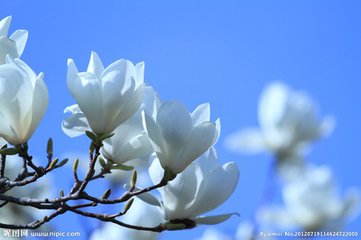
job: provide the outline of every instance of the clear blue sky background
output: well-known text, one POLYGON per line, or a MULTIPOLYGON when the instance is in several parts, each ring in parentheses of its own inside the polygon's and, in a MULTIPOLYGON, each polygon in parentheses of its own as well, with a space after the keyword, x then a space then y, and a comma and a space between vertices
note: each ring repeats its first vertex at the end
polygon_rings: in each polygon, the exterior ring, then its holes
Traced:
MULTIPOLYGON (((140 0, 124 1, 120 0, 80 1, 0 0, 0 18, 13 14, 13 21, 10 32, 19 29, 29 29, 29 40, 22 58, 37 72, 43 71, 50 94, 49 109, 31 141, 31 150, 35 156, 42 156, 47 138, 53 136, 55 144, 55 154, 60 155, 64 152, 86 151, 88 144, 86 138, 69 139, 61 130, 60 125, 65 107, 74 103, 66 87, 66 58, 73 57, 80 69, 85 71, 91 50, 97 51, 106 66, 120 57, 136 62, 144 60, 146 64, 145 81, 159 92, 163 99, 177 99, 183 101, 191 111, 200 103, 211 102, 213 120, 220 116, 222 123, 222 134, 217 146, 221 161, 237 160, 241 175, 237 190, 230 200, 216 212, 238 211, 241 215, 240 219, 235 217, 217 227, 225 232, 233 235, 239 222, 250 217, 261 195, 271 157, 267 155, 248 156, 229 153, 223 147, 224 137, 240 128, 257 124, 257 101, 262 88, 271 80, 283 80, 294 88, 307 90, 319 103, 323 113, 333 114, 337 119, 337 128, 332 136, 316 144, 308 157, 311 162, 331 165, 342 189, 352 186, 360 186, 360 152, 361 117, 360 110, 361 96, 360 91, 361 70, 361 2, 357 0, 317 0, 229 1, 192 1, 140 0)), ((83 231, 73 217, 65 215, 56 220, 60 231, 83 231)), ((201 236, 204 227, 189 231, 163 234, 172 239, 190 239, 201 236)), ((348 226, 349 230, 360 230, 360 218, 348 226)), ((65 178, 54 179, 63 183, 65 178)))

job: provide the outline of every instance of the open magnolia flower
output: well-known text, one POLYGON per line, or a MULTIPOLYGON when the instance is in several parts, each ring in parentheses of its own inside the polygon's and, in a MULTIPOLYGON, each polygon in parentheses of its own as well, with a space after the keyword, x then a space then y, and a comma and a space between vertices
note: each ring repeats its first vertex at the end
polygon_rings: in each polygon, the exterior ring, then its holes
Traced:
POLYGON ((1 65, 0 66, 0 137, 2 137, 9 143, 13 145, 23 144, 30 138, 44 115, 48 104, 48 91, 43 79, 43 73, 36 75, 32 69, 25 63, 19 59, 11 59, 11 57, 7 56, 6 63, 1 65))
MULTIPOLYGON (((216 153, 214 149, 212 148, 189 166, 173 180, 159 190, 161 194, 161 201, 149 193, 146 193, 139 196, 143 201, 161 208, 164 218, 171 223, 184 223, 188 227, 195 227, 189 224, 189 219, 191 224, 216 224, 226 220, 234 213, 205 217, 201 215, 214 209, 226 201, 233 192, 237 184, 239 176, 239 171, 235 162, 229 162, 223 165, 218 164, 216 153)), ((155 159, 150 168, 150 175, 152 180, 155 184, 159 182, 163 175, 163 171, 158 160, 159 159, 155 159)))
POLYGON ((6 56, 9 55, 13 58, 19 58, 22 54, 24 50, 27 40, 28 36, 28 32, 25 30, 17 30, 9 37, 8 38, 8 33, 12 18, 13 17, 9 16, 0 21, 0 64, 4 64, 6 61, 6 56))
POLYGON ((258 116, 260 125, 260 129, 252 128, 242 130, 231 135, 226 140, 225 145, 231 150, 236 151, 257 152, 267 150, 278 155, 283 155, 290 152, 296 152, 303 149, 304 145, 321 137, 326 134, 330 133, 334 125, 333 118, 327 117, 321 120, 317 116, 314 104, 309 97, 302 92, 294 91, 281 83, 277 82, 269 85, 264 91, 259 101, 258 116))
POLYGON ((220 123, 219 119, 214 123, 210 121, 210 109, 209 104, 203 104, 199 106, 190 114, 184 105, 176 101, 169 101, 161 104, 157 112, 152 116, 146 113, 144 115, 144 125, 162 167, 168 170, 173 174, 177 174, 181 172, 193 161, 214 145, 218 138, 220 133, 220 123))
POLYGON ((280 206, 272 206, 261 209, 258 215, 260 222, 271 224, 281 229, 301 228, 306 231, 327 230, 332 230, 336 231, 342 228, 342 227, 355 211, 360 201, 360 193, 355 190, 350 190, 344 198, 341 198, 336 191, 332 176, 331 170, 325 166, 308 169, 304 176, 300 177, 289 183, 283 188, 282 193, 284 203, 284 207, 280 206))
MULTIPOLYGON (((144 96, 144 102, 138 111, 126 121, 117 127, 114 131, 114 136, 103 141, 102 153, 105 158, 119 164, 122 164, 128 161, 145 157, 148 157, 154 152, 148 136, 145 131, 142 122, 142 116, 141 112, 144 110, 152 114, 152 113, 160 101, 160 100, 156 92, 150 87, 145 87, 144 96)), ((62 129, 67 135, 73 137, 82 135, 86 131, 92 131, 84 114, 77 104, 65 108, 65 113, 72 113, 71 117, 62 122, 62 129), (69 128, 69 126, 73 126, 73 128, 69 128)))
POLYGON ((144 85, 143 81, 144 75, 144 62, 133 65, 130 61, 122 59, 114 62, 105 69, 100 59, 96 53, 92 51, 87 72, 79 72, 73 60, 69 58, 68 63, 67 83, 69 90, 77 102, 78 106, 74 105, 65 109, 65 112, 69 112, 73 115, 63 121, 63 128, 67 129, 67 134, 71 136, 78 136, 80 131, 84 130, 84 124, 85 118, 93 133, 100 135, 112 133, 118 126, 130 118, 139 108, 142 102, 144 89, 144 85), (84 113, 82 117, 78 114, 84 113))

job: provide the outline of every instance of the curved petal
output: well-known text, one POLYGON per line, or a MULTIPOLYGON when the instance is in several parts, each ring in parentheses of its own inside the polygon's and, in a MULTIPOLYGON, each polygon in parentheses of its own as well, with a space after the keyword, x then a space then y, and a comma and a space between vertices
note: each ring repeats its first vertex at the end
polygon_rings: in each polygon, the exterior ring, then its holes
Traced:
POLYGON ((160 161, 163 168, 167 167, 169 164, 168 150, 166 149, 164 140, 161 134, 161 131, 158 126, 152 118, 150 117, 143 111, 142 113, 143 119, 143 125, 150 139, 153 149, 156 153, 160 161))
POLYGON ((76 100, 80 108, 86 117, 93 132, 97 134, 105 134, 104 130, 108 124, 104 119, 105 117, 104 113, 103 100, 101 88, 100 84, 98 80, 93 74, 89 73, 77 73, 77 69, 75 64, 73 60, 69 58, 68 63, 67 85, 71 93, 76 100))
MULTIPOLYGON (((31 135, 32 135, 36 128, 39 124, 45 113, 48 105, 48 90, 46 85, 44 81, 43 80, 43 73, 40 73, 36 81, 34 88, 34 92, 32 104, 32 112, 31 125, 29 129, 27 134, 29 139, 31 135)), ((26 141, 28 140, 27 138, 26 141)))
POLYGON ((5 38, 8 34, 9 28, 12 20, 12 16, 8 16, 4 18, 0 21, 0 37, 5 36, 5 38))
POLYGON ((144 62, 140 62, 135 65, 135 69, 136 77, 135 75, 136 87, 137 87, 144 82, 144 69, 145 65, 144 62))
POLYGON ((336 126, 336 121, 334 117, 330 116, 326 116, 322 121, 321 123, 320 130, 322 136, 327 136, 331 134, 335 128, 336 126))
POLYGON ((132 78, 134 78, 135 74, 135 69, 133 63, 125 59, 120 59, 114 62, 104 69, 103 73, 100 79, 105 82, 110 81, 116 80, 117 84, 121 87, 122 91, 122 95, 130 86, 132 78))
POLYGON ((227 214, 217 215, 205 217, 200 217, 192 219, 193 220, 198 224, 207 225, 212 225, 221 223, 227 220, 233 215, 240 215, 237 213, 231 213, 227 214))
MULTIPOLYGON (((155 206, 160 207, 161 205, 160 201, 152 194, 148 192, 146 192, 135 196, 144 202, 151 205, 155 206)), ((141 189, 136 187, 134 190, 137 191, 141 190, 141 189)), ((128 185, 124 187, 128 190, 130 189, 128 185)))
MULTIPOLYGON (((176 173, 182 172, 190 163, 200 156, 205 152, 213 145, 216 138, 217 132, 215 124, 211 122, 205 122, 193 129, 182 150, 179 154, 174 160, 172 170, 176 173)), ((178 145, 178 147, 182 145, 178 145)))
POLYGON ((192 213, 196 216, 214 209, 226 201, 233 192, 238 182, 239 176, 239 171, 236 162, 229 162, 221 166, 214 168, 207 172, 204 172, 204 179, 201 180, 201 184, 198 191, 195 196, 192 206, 192 213), (219 180, 222 179, 222 181, 219 180))
POLYGON ((205 103, 200 105, 192 112, 191 117, 192 115, 193 126, 197 126, 206 121, 210 121, 210 107, 209 103, 205 103))
POLYGON ((95 51, 92 51, 91 54, 87 70, 87 72, 91 73, 94 75, 99 79, 100 79, 104 70, 104 67, 102 62, 98 55, 95 51))
POLYGON ((64 133, 71 137, 76 137, 84 134, 85 132, 90 130, 89 124, 88 124, 87 120, 77 104, 75 104, 65 108, 64 113, 68 113, 72 114, 69 117, 62 121, 62 129, 64 133))
MULTIPOLYGON (((148 170, 149 171, 149 175, 154 185, 159 183, 162 179, 164 174, 164 170, 161 165, 159 159, 155 156, 153 155, 151 160, 151 164, 148 170)), ((158 190, 161 192, 162 192, 162 188, 158 190)))
POLYGON ((142 103, 144 92, 144 84, 142 84, 133 92, 129 93, 129 97, 126 98, 128 99, 124 99, 124 103, 122 107, 117 111, 115 117, 112 121, 112 128, 118 126, 129 119, 131 117, 138 111, 142 103))
POLYGON ((10 37, 11 40, 15 41, 16 45, 17 53, 19 58, 21 56, 25 48, 27 42, 28 36, 28 31, 26 30, 16 30, 10 37))
POLYGON ((286 85, 279 82, 275 82, 267 86, 261 96, 259 101, 259 105, 258 110, 259 108, 258 116, 261 129, 265 129, 274 128, 281 121, 286 109, 289 96, 289 90, 286 85))
POLYGON ((146 134, 142 126, 142 121, 141 114, 142 113, 138 112, 125 122, 116 128, 112 137, 107 139, 103 142, 102 152, 107 158, 112 160, 117 163, 121 164, 133 159, 149 156, 153 151, 149 138, 146 134))
POLYGON ((8 37, 0 37, 0 64, 2 64, 6 63, 6 56, 8 55, 14 58, 15 58, 19 57, 17 51, 16 47, 16 43, 12 40, 7 38, 8 37))
POLYGON ((146 113, 154 119, 156 119, 157 113, 162 103, 161 99, 159 95, 152 87, 146 86, 145 85, 144 92, 144 98, 143 103, 144 101, 143 109, 146 113))
POLYGON ((180 219, 188 218, 195 215, 191 212, 193 209, 188 207, 192 202, 194 198, 196 192, 198 188, 198 177, 196 173, 197 167, 195 164, 191 164, 186 170, 180 174, 173 180, 168 183, 161 192, 164 204, 163 208, 164 212, 164 215, 167 220, 180 219))
POLYGON ((265 150, 266 146, 264 140, 263 135, 259 129, 253 128, 246 128, 246 129, 238 131, 226 137, 224 144, 225 147, 231 151, 238 152, 242 152, 257 153, 265 150))
POLYGON ((170 101, 172 102, 167 102, 162 105, 159 110, 157 117, 156 122, 160 129, 162 133, 162 135, 171 151, 172 152, 178 152, 179 146, 184 145, 191 133, 192 129, 192 121, 189 113, 187 109, 181 103, 174 101, 170 101))

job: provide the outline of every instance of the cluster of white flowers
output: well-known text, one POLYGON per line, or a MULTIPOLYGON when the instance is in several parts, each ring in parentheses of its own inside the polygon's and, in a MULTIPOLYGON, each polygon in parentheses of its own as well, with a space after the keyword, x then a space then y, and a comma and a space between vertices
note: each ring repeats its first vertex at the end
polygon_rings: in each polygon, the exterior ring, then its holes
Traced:
MULTIPOLYGON (((235 161, 221 165, 218 161, 214 146, 220 134, 220 120, 210 121, 210 104, 202 104, 190 113, 184 105, 177 101, 162 101, 156 92, 144 83, 144 63, 133 64, 130 60, 120 59, 105 67, 97 53, 92 52, 87 70, 80 73, 73 59, 69 59, 67 65, 67 87, 77 103, 65 108, 65 113, 70 114, 62 123, 62 130, 72 138, 87 133, 104 140, 101 150, 102 156, 108 163, 122 165, 137 159, 154 159, 149 172, 151 178, 156 184, 163 180, 170 183, 159 190, 163 199, 159 200, 148 193, 138 197, 150 205, 154 205, 163 218, 158 223, 167 222, 175 228, 189 228, 201 224, 217 224, 229 218, 233 213, 204 218, 203 214, 219 206, 232 194, 238 182, 239 172, 235 161)), ((9 144, 16 146, 27 143, 44 115, 48 104, 48 91, 43 79, 44 73, 36 75, 32 69, 19 58, 24 49, 28 32, 20 30, 7 37, 11 16, 0 21, 0 136, 9 144)), ((148 210, 144 210, 144 214, 148 217, 148 210)), ((129 211, 130 215, 135 214, 129 211)))
POLYGON ((304 92, 293 90, 280 82, 275 82, 266 87, 260 98, 258 112, 260 128, 248 128, 237 132, 227 137, 224 145, 230 150, 237 152, 256 153, 262 151, 268 151, 274 156, 276 162, 274 171, 281 181, 281 204, 268 203, 259 207, 255 214, 255 222, 240 223, 237 239, 253 239, 260 235, 255 231, 276 231, 293 230, 312 231, 331 230, 336 231, 342 229, 345 223, 358 213, 357 209, 360 199, 360 191, 352 187, 343 198, 337 190, 330 166, 315 166, 305 161, 305 149, 314 141, 330 133, 334 127, 334 121, 332 117, 325 117, 321 121, 317 114, 316 106, 304 92))

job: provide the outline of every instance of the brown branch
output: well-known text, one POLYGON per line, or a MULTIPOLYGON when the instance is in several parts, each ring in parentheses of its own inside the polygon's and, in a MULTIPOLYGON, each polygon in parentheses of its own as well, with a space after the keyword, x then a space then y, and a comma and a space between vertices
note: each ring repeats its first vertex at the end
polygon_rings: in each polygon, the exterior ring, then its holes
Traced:
MULTIPOLYGON (((74 169, 74 184, 68 195, 50 199, 47 198, 43 199, 21 198, 6 195, 0 193, 1 207, 9 203, 18 205, 31 207, 44 210, 55 210, 54 212, 46 216, 42 219, 34 221, 28 224, 21 225, 17 224, 4 224, 0 223, 0 228, 17 229, 35 229, 64 213, 69 211, 86 217, 95 218, 101 221, 110 222, 131 229, 158 232, 160 232, 168 229, 163 224, 153 227, 145 227, 132 225, 119 221, 116 218, 125 214, 130 207, 125 207, 125 211, 114 214, 99 214, 81 210, 87 207, 94 207, 100 204, 112 204, 123 203, 136 196, 153 190, 165 186, 170 179, 165 174, 162 180, 158 184, 142 189, 134 191, 133 189, 127 191, 120 197, 116 199, 98 198, 87 194, 85 190, 90 182, 100 178, 103 178, 105 174, 110 173, 109 169, 102 169, 99 174, 95 174, 95 165, 100 155, 101 143, 92 141, 89 154, 90 158, 89 167, 83 180, 80 180, 74 169), (90 202, 73 205, 69 205, 68 201, 78 201, 85 200, 90 202)), ((51 158, 52 154, 47 154, 48 162, 47 167, 37 167, 32 161, 32 157, 28 153, 27 143, 18 147, 19 155, 24 160, 22 172, 14 182, 4 178, 1 180, 2 188, 5 186, 3 193, 12 188, 26 185, 35 182, 44 175, 53 170, 62 166, 61 164, 52 166, 51 158), (28 167, 32 168, 36 172, 28 172, 28 167)))
POLYGON ((111 222, 120 226, 125 227, 130 229, 148 231, 157 232, 161 232, 167 229, 161 224, 157 226, 153 227, 146 227, 128 224, 120 221, 114 218, 114 217, 110 215, 98 214, 84 211, 77 209, 71 208, 67 209, 70 211, 78 214, 84 216, 97 219, 106 222, 111 222))

